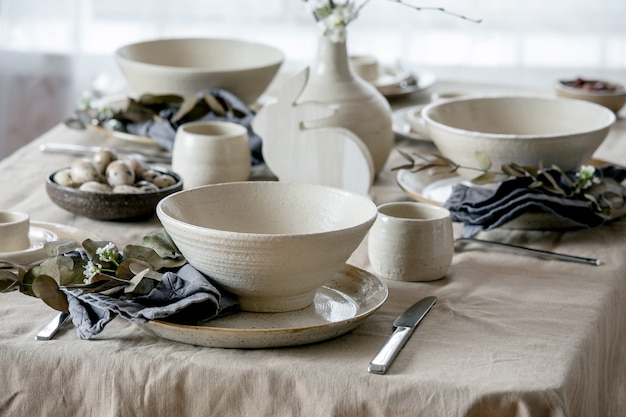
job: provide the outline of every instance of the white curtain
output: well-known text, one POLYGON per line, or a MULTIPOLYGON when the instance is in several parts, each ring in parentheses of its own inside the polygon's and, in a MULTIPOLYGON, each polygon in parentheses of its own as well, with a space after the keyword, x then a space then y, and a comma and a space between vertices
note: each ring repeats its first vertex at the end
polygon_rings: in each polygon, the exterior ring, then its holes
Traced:
MULTIPOLYGON (((306 14, 303 0, 0 0, 0 158, 54 125, 70 114, 81 92, 94 86, 106 90, 119 89, 123 80, 112 59, 113 51, 120 46, 136 41, 164 37, 232 37, 257 40, 280 47, 286 55, 285 69, 299 69, 312 62, 316 44, 316 30, 312 17, 306 14)), ((608 77, 626 83, 626 0, 463 0, 411 1, 415 6, 440 6, 454 12, 484 20, 479 25, 441 13, 426 10, 419 12, 388 0, 371 0, 349 30, 350 53, 372 53, 382 62, 433 70, 438 78, 448 78, 526 83, 549 82, 557 77, 583 75, 608 77)))

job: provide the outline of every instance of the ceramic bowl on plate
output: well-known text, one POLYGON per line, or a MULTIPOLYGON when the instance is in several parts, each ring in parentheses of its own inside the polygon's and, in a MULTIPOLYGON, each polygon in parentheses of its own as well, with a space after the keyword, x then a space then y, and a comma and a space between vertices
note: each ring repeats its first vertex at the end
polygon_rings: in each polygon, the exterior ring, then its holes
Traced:
POLYGON ((602 105, 608 108, 616 113, 619 112, 626 102, 626 90, 623 85, 607 81, 577 78, 572 80, 559 80, 554 83, 554 89, 557 96, 568 98, 583 100, 602 105))
MULTIPOLYGON (((606 137, 616 118, 613 112, 602 106, 584 101, 561 98, 522 96, 482 96, 478 97, 463 97, 429 104, 421 112, 430 137, 442 155, 465 167, 479 167, 475 152, 480 151, 490 156, 495 170, 499 170, 502 165, 513 163, 537 167, 540 162, 545 166, 555 165, 566 171, 575 170, 588 161, 606 137)), ((479 175, 475 170, 461 168, 457 173, 464 178, 471 179, 479 175)))
POLYGON ((67 168, 56 170, 48 175, 46 179, 46 191, 50 199, 58 206, 72 213, 98 220, 135 220, 146 219, 154 215, 157 203, 163 198, 182 189, 183 182, 179 175, 171 171, 159 167, 151 166, 152 170, 172 176, 177 182, 173 184, 156 190, 145 191, 140 193, 119 193, 86 191, 75 188, 60 185, 53 180, 56 173, 67 168))
POLYGON ((130 44, 116 50, 114 56, 133 93, 170 94, 188 95, 207 88, 220 88, 228 90, 246 103, 253 103, 267 88, 275 76, 284 59, 283 53, 275 47, 258 43, 233 39, 224 39, 196 38, 194 39, 162 39, 130 44))
POLYGON ((327 186, 281 182, 263 182, 259 181, 216 184, 183 191, 167 197, 157 205, 157 214, 165 229, 190 264, 213 279, 218 285, 238 296, 240 307, 243 311, 264 312, 294 311, 309 306, 313 301, 316 291, 337 273, 360 243, 378 215, 375 204, 366 197, 327 186))

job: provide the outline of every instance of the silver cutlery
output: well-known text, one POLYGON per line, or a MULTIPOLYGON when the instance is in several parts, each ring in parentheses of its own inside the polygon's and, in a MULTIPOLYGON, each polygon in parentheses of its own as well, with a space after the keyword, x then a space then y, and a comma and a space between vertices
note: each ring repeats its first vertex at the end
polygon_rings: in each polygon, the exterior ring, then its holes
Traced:
POLYGON ((516 251, 541 257, 558 260, 572 262, 587 264, 597 266, 601 264, 599 260, 594 258, 589 258, 543 250, 531 248, 500 242, 469 237, 462 237, 455 239, 455 242, 473 242, 488 245, 503 247, 516 251))
POLYGON ((59 329, 60 329, 70 316, 70 313, 60 312, 36 334, 35 340, 48 340, 52 339, 59 329))
POLYGON ((433 296, 429 296, 419 301, 397 317, 393 324, 395 328, 394 332, 390 338, 375 356, 369 364, 368 371, 375 374, 385 374, 400 351, 409 339, 420 322, 435 303, 437 298, 433 296))
MULTIPOLYGON (((66 153, 76 155, 91 155, 105 148, 104 147, 69 144, 53 143, 46 143, 39 146, 40 151, 44 152, 59 153, 66 153)), ((151 154, 127 151, 116 149, 114 149, 115 153, 123 157, 133 157, 147 163, 158 163, 171 164, 171 156, 169 153, 157 154, 151 154)))

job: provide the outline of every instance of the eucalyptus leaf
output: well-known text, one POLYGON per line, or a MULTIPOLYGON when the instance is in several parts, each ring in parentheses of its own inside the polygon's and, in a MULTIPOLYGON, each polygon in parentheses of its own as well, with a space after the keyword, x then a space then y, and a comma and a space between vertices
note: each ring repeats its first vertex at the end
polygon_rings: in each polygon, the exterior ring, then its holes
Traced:
POLYGON ((58 241, 46 242, 43 248, 44 252, 48 257, 52 257, 65 254, 70 252, 76 249, 78 244, 73 240, 60 240, 58 241))
POLYGON ((180 107, 176 113, 171 120, 173 123, 177 123, 184 117, 194 109, 198 102, 198 98, 195 94, 185 99, 180 107))
POLYGON ((472 183, 478 185, 482 185, 492 183, 496 181, 497 179, 497 173, 493 172, 485 172, 485 173, 471 180, 472 183))
POLYGON ((523 171, 519 170, 515 164, 511 164, 509 165, 502 165, 501 170, 503 173, 509 176, 520 178, 526 177, 526 173, 523 171))
POLYGON ((32 288, 34 294, 48 305, 54 309, 63 312, 69 312, 69 306, 66 294, 61 291, 56 280, 50 276, 44 275, 40 275, 33 281, 32 288))
POLYGON ((139 265, 141 270, 146 269, 155 269, 150 263, 139 259, 131 258, 125 258, 120 264, 117 270, 116 274, 117 278, 124 279, 122 280, 130 281, 136 274, 137 269, 136 265, 139 265))
POLYGON ((138 245, 153 249, 163 261, 163 267, 169 268, 173 268, 181 266, 185 264, 186 260, 164 228, 162 228, 154 231, 145 236, 138 245))
POLYGON ((74 263, 71 258, 64 256, 58 256, 56 257, 48 258, 38 266, 32 268, 31 272, 36 277, 43 275, 46 275, 55 279, 58 284, 65 285, 74 281, 74 263))
POLYGON ((528 185, 528 188, 540 188, 544 186, 544 183, 542 181, 538 180, 537 180, 528 185))
POLYGON ((203 96, 205 101, 209 106, 212 111, 216 114, 220 116, 226 116, 226 111, 222 104, 211 94, 206 92, 203 96))
POLYGON ((149 264, 154 271, 158 270, 162 268, 164 263, 163 260, 153 249, 141 246, 133 245, 127 245, 124 249, 124 255, 127 259, 129 258, 134 259, 141 260, 149 264))
POLYGON ((485 153, 481 151, 476 151, 475 154, 476 159, 478 163, 479 168, 483 170, 489 170, 492 166, 492 162, 489 156, 485 153))

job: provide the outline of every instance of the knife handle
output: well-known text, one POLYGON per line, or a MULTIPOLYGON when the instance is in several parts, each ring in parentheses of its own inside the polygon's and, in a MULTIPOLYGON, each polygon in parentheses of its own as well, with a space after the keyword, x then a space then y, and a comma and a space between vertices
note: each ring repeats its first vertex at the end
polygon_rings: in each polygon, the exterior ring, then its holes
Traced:
POLYGON ((406 343, 414 331, 414 328, 401 326, 396 328, 394 332, 389 339, 372 360, 369 365, 368 370, 370 373, 379 374, 384 374, 388 369, 399 352, 406 343))

